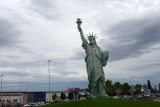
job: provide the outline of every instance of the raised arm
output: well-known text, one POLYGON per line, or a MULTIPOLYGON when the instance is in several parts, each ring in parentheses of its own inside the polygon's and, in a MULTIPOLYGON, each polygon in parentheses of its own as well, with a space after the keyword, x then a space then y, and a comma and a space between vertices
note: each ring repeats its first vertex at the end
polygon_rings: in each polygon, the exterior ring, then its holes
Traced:
POLYGON ((79 30, 82 41, 85 42, 86 39, 85 38, 82 30, 81 25, 82 22, 80 18, 78 18, 77 21, 78 30, 79 30))

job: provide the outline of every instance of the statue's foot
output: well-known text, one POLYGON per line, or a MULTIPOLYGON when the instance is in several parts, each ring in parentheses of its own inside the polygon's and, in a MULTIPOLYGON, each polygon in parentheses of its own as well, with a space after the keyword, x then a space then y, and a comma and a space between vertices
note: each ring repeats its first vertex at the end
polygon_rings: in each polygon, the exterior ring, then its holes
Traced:
POLYGON ((94 96, 88 96, 87 99, 96 99, 96 97, 94 96))

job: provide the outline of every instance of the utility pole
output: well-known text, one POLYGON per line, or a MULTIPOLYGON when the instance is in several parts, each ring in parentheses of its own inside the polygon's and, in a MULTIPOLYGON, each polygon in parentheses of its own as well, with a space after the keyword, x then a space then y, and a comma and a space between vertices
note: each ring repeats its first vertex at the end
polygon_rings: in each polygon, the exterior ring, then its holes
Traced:
POLYGON ((2 77, 5 75, 0 75, 1 79, 1 107, 2 107, 2 103, 3 105, 2 100, 2 77))
POLYGON ((49 66, 50 60, 48 60, 48 67, 49 79, 49 103, 50 101, 50 70, 49 66))

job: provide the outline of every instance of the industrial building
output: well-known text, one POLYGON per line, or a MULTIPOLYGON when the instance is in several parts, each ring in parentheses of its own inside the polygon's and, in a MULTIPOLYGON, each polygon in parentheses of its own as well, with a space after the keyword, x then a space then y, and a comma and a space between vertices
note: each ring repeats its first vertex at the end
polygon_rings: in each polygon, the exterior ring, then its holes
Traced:
MULTIPOLYGON (((61 93, 62 91, 51 91, 50 94, 47 90, 47 92, 2 92, 0 95, 1 96, 2 94, 2 101, 0 96, 0 102, 3 101, 2 103, 11 104, 16 103, 25 104, 30 103, 34 102, 32 103, 39 102, 50 102, 54 101, 52 99, 52 95, 56 94, 57 96, 61 96, 61 93)), ((66 95, 67 96, 70 91, 63 91, 65 93, 66 95)), ((80 92, 82 96, 83 94, 84 96, 85 92, 80 92)))
POLYGON ((11 102, 11 104, 15 102, 17 103, 26 104, 29 102, 46 102, 46 92, 5 92, 1 93, 2 97, 2 101, 0 96, 0 102, 3 101, 3 103, 6 103, 10 104, 11 102))

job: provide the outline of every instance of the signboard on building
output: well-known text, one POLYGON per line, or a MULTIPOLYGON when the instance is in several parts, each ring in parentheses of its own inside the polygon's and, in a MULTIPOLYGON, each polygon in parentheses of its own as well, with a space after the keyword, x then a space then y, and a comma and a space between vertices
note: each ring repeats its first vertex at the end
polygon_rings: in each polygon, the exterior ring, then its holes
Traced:
POLYGON ((68 91, 79 91, 79 88, 68 88, 68 91))
POLYGON ((22 94, 2 94, 2 96, 22 96, 22 94))

